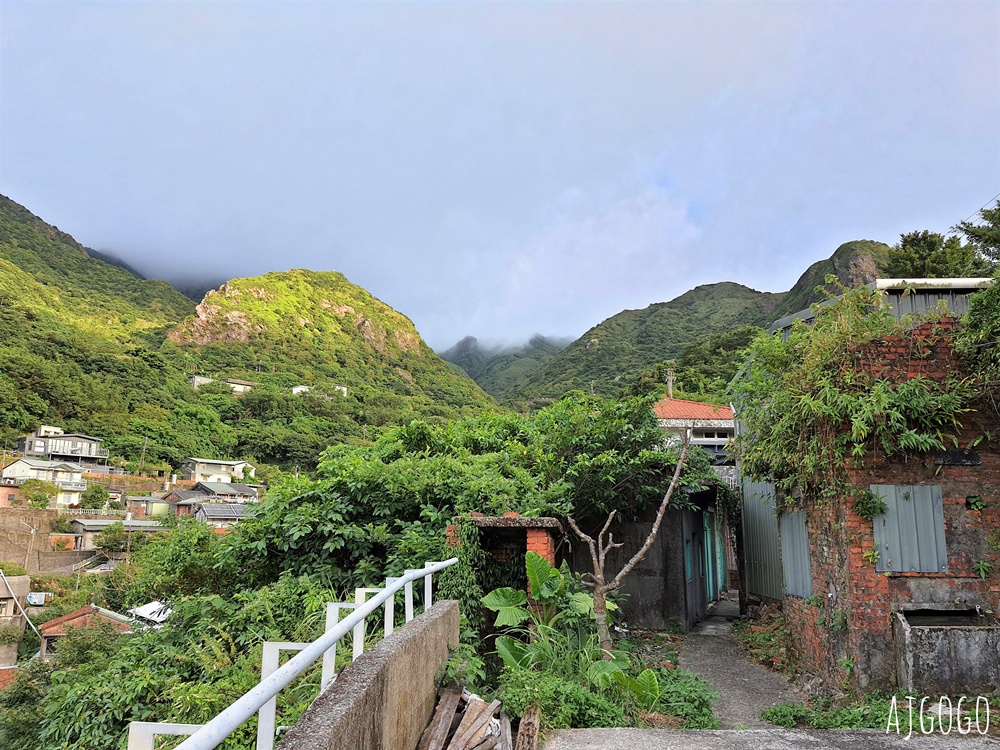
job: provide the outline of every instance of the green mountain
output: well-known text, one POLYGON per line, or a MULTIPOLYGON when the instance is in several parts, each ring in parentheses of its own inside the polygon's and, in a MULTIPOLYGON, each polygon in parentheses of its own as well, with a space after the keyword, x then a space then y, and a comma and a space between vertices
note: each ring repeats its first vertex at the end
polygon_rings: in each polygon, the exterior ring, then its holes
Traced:
POLYGON ((497 398, 504 398, 535 370, 563 350, 573 340, 568 338, 546 337, 536 334, 527 343, 520 346, 505 346, 483 347, 476 338, 469 336, 441 354, 442 359, 455 365, 487 392, 497 398))
POLYGON ((522 378, 507 381, 502 389, 496 389, 482 380, 483 387, 497 398, 509 402, 557 398, 570 390, 592 391, 600 395, 612 396, 621 392, 623 386, 665 360, 678 358, 687 346, 716 334, 732 331, 748 325, 765 327, 778 318, 798 311, 823 298, 817 287, 823 286, 827 274, 835 274, 844 285, 855 285, 872 280, 890 247, 881 243, 864 240, 845 243, 829 258, 809 266, 789 292, 777 293, 760 292, 734 282, 724 282, 700 286, 668 302, 653 304, 641 310, 625 310, 600 323, 556 355, 527 372, 522 378))
POLYGON ((227 282, 197 305, 164 282, 144 280, 97 255, 7 198, 0 198, 0 443, 10 447, 16 437, 44 423, 103 437, 111 455, 161 468, 176 467, 185 456, 243 457, 286 466, 310 467, 326 445, 369 439, 378 428, 421 418, 434 422, 496 407, 468 377, 456 374, 424 344, 410 321, 338 274, 295 271, 227 282), (222 381, 192 388, 191 376, 252 381, 259 384, 239 398, 222 381), (308 394, 292 395, 294 385, 310 386, 308 394))

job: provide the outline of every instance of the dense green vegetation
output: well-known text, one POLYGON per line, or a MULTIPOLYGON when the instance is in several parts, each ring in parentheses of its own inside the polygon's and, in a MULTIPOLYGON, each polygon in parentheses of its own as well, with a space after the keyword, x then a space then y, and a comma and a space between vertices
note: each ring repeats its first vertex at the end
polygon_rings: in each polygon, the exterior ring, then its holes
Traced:
POLYGON ((606 654, 601 648, 592 617, 594 601, 564 565, 561 571, 536 553, 528 551, 525 562, 529 591, 535 606, 528 607, 526 591, 507 587, 492 590, 482 601, 487 608, 498 613, 495 623, 504 633, 496 638, 496 650, 504 666, 498 683, 505 710, 520 717, 530 705, 539 707, 544 728, 576 728, 642 725, 672 718, 676 725, 691 728, 718 728, 711 706, 718 693, 696 674, 647 661, 626 646, 606 654))
POLYGON ((980 253, 974 245, 963 243, 958 235, 944 237, 940 233, 925 231, 905 233, 886 256, 879 269, 882 276, 889 278, 960 278, 989 276, 996 266, 980 253))
MULTIPOLYGON (((617 508, 627 515, 660 498, 676 464, 674 453, 654 449, 662 439, 647 398, 608 402, 578 395, 531 416, 489 414, 441 425, 418 422, 388 430, 370 446, 330 448, 323 456, 315 479, 287 479, 270 491, 254 513, 225 538, 189 517, 131 550, 127 563, 116 568, 105 589, 86 593, 117 611, 155 599, 170 601, 176 611, 165 628, 121 636, 100 632, 79 635, 90 640, 65 654, 97 649, 100 659, 60 657, 52 668, 34 667, 22 674, 15 689, 0 697, 0 739, 29 737, 40 750, 109 750, 122 747, 127 721, 151 719, 201 723, 257 682, 262 640, 311 640, 322 630, 323 602, 343 600, 341 593, 445 555, 445 525, 465 511, 575 514, 617 508)), ((291 723, 315 694, 317 675, 310 673, 280 699, 281 723, 291 723)), ((696 452, 685 467, 684 485, 697 488, 715 481, 706 456, 696 452)), ((256 725, 250 721, 224 747, 250 748, 256 725)), ((80 604, 71 580, 49 584, 67 603, 80 604)), ((452 596, 478 587, 475 579, 445 580, 452 596)))
POLYGON ((231 281, 196 307, 166 283, 139 279, 120 267, 91 256, 84 247, 8 199, 0 197, 0 443, 7 446, 42 422, 105 438, 104 447, 136 468, 176 468, 186 456, 239 457, 288 467, 313 468, 321 450, 332 443, 361 442, 386 425, 404 424, 417 417, 435 423, 493 408, 490 399, 465 377, 454 374, 421 340, 409 320, 335 273, 292 272, 231 281), (254 381, 261 384, 239 399, 222 383, 213 383, 194 391, 187 379, 193 374, 254 381), (292 396, 293 385, 309 385, 310 393, 292 396))
POLYGON ((907 322, 898 320, 883 302, 883 294, 864 287, 845 291, 834 303, 818 307, 813 325, 797 322, 786 337, 761 335, 752 343, 746 368, 732 388, 745 428, 733 443, 747 475, 773 481, 792 498, 793 491, 815 496, 839 495, 848 483, 845 471, 851 461, 866 460, 870 455, 890 456, 941 449, 955 434, 973 391, 969 381, 956 374, 941 384, 919 376, 897 382, 858 364, 866 358, 866 346, 896 334, 916 352, 928 343, 913 340, 907 322))
POLYGON ((629 395, 661 395, 667 392, 668 379, 673 376, 674 396, 703 402, 729 404, 728 386, 743 365, 746 349, 754 338, 764 330, 755 326, 744 326, 734 330, 701 338, 684 346, 677 359, 664 361, 644 371, 623 389, 623 393, 629 395))

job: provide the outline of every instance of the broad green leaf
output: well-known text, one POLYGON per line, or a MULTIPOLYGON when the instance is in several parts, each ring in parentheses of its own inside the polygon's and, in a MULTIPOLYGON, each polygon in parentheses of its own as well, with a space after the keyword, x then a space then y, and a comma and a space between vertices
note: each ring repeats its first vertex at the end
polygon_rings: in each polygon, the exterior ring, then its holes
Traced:
POLYGON ((528 645, 510 636, 499 636, 496 640, 496 645, 497 651, 506 666, 516 668, 526 668, 530 666, 530 651, 528 645))
POLYGON ((536 600, 545 603, 560 591, 564 583, 563 575, 545 558, 533 551, 528 551, 525 560, 531 595, 536 600))
POLYGON ((498 627, 509 627, 516 626, 530 617, 530 613, 523 607, 527 602, 527 597, 524 591, 517 590, 507 587, 493 590, 483 598, 482 604, 491 610, 499 613, 494 624, 498 627))
POLYGON ((612 661, 600 660, 590 665, 587 671, 588 680, 595 686, 600 689, 608 688, 616 678, 616 673, 621 673, 622 669, 619 665, 612 661))

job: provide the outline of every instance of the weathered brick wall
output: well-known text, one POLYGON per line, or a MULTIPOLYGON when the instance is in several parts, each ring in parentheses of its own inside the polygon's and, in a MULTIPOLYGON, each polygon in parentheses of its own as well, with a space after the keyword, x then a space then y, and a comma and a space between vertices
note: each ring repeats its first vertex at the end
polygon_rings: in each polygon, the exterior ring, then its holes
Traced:
MULTIPOLYGON (((852 497, 806 502, 814 598, 810 601, 788 597, 785 603, 786 620, 794 647, 803 666, 832 683, 848 682, 861 689, 895 689, 896 683, 892 614, 910 603, 973 607, 1000 611, 1000 552, 993 548, 1000 543, 1000 419, 991 406, 984 403, 962 417, 958 449, 951 459, 934 454, 890 460, 869 455, 864 466, 848 471, 853 486, 866 490, 870 484, 941 485, 948 570, 944 573, 880 573, 865 556, 875 545, 872 523, 854 513, 852 497), (983 580, 972 567, 976 561, 991 561, 994 571, 983 580), (986 506, 979 511, 967 507, 969 497, 980 497, 986 506)), ((924 324, 907 335, 892 337, 857 351, 856 367, 867 368, 895 382, 919 376, 942 382, 949 374, 961 374, 961 366, 950 345, 951 319, 924 324)))

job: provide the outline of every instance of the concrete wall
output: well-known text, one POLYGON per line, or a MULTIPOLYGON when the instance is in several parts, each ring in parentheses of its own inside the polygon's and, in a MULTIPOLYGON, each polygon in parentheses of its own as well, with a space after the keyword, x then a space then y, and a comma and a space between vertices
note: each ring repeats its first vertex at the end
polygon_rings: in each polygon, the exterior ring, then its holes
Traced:
MULTIPOLYGON (((704 613, 688 607, 684 566, 684 511, 670 510, 666 514, 657 537, 644 558, 624 580, 621 591, 625 595, 621 603, 623 619, 632 626, 661 629, 678 622, 687 627, 703 617, 704 613)), ((637 521, 614 521, 611 530, 615 542, 624 545, 608 553, 606 571, 610 576, 616 574, 644 543, 649 533, 655 515, 654 511, 647 513, 637 521)), ((585 573, 592 571, 592 562, 587 544, 574 536, 566 535, 573 548, 565 554, 574 572, 585 573)), ((595 538, 606 519, 583 519, 580 523, 581 530, 595 538)))
POLYGON ((414 750, 435 706, 437 693, 434 677, 447 659, 449 645, 457 643, 459 635, 459 607, 456 601, 441 601, 407 625, 383 640, 345 669, 336 681, 323 692, 278 745, 278 750, 414 750))

